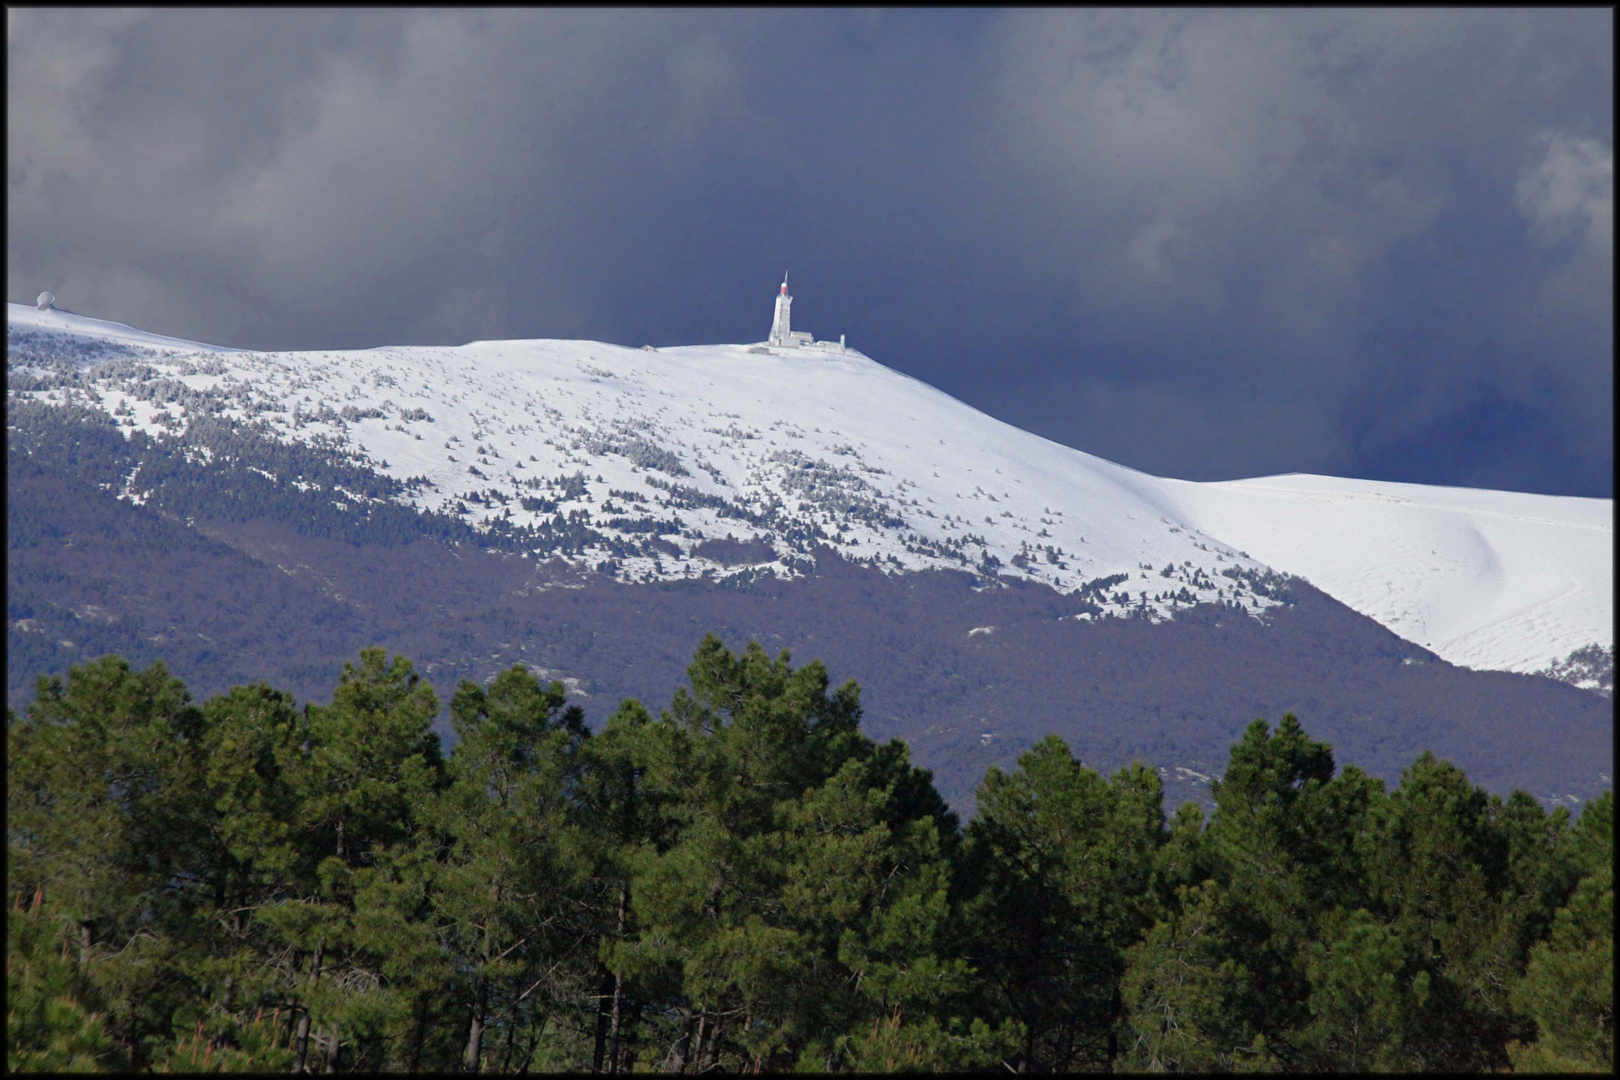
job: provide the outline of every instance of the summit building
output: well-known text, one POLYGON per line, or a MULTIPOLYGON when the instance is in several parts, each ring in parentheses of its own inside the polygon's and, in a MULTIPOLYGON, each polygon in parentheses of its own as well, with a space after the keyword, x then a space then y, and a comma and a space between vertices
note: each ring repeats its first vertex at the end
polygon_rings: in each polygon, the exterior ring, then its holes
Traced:
POLYGON ((766 344, 775 347, 793 348, 815 346, 840 353, 845 351, 844 335, 840 335, 840 341, 835 345, 830 342, 816 342, 809 331, 792 331, 790 314, 793 297, 787 291, 786 271, 775 301, 773 323, 766 344))

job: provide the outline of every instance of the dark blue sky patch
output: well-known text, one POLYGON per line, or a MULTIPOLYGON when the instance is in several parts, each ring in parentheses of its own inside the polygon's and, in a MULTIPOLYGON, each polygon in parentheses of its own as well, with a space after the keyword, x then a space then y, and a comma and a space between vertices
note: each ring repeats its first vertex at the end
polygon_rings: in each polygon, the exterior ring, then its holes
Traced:
POLYGON ((8 300, 25 303, 48 288, 66 308, 175 336, 257 348, 347 348, 515 337, 588 337, 632 345, 762 340, 782 268, 790 270, 796 326, 837 337, 1004 420, 1137 468, 1196 480, 1299 471, 1613 496, 1613 19, 1611 11, 955 11, 8 11, 8 300))

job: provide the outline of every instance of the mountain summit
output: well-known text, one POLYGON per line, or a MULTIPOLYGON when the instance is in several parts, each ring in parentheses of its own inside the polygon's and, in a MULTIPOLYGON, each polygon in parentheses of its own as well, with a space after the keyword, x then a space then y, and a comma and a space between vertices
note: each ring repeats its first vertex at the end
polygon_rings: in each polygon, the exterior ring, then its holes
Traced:
POLYGON ((1587 690, 1612 688, 1612 502, 1291 475, 1203 485, 1151 476, 1012 428, 847 346, 792 329, 784 291, 773 342, 652 349, 556 339, 293 353, 222 349, 46 307, 8 307, 8 701, 24 705, 36 679, 106 653, 168 666, 201 696, 264 678, 307 698, 330 691, 345 657, 378 643, 415 660, 444 697, 518 663, 565 684, 595 723, 627 696, 657 705, 707 631, 738 649, 752 639, 860 682, 865 730, 906 740, 952 805, 969 812, 979 779, 1055 732, 1096 768, 1152 763, 1172 802, 1208 799, 1226 751, 1253 718, 1296 713, 1349 761, 1391 782, 1425 749, 1455 762, 1494 792, 1524 788, 1546 803, 1577 806, 1611 786, 1613 701, 1587 690))
MULTIPOLYGON (((1296 575, 1446 660, 1476 668, 1537 672, 1585 646, 1612 646, 1613 502, 1601 500, 1297 475, 1198 484, 1147 475, 1009 426, 853 350, 789 330, 785 280, 769 340, 755 344, 632 349, 593 341, 526 340, 346 351, 262 352, 220 349, 51 309, 8 304, 8 387, 14 400, 83 404, 115 416, 123 433, 171 439, 204 419, 245 425, 271 441, 328 450, 392 482, 392 492, 369 495, 341 486, 329 493, 339 509, 386 501, 454 519, 538 560, 559 557, 622 582, 793 578, 809 569, 818 545, 886 573, 955 568, 989 580, 1023 580, 1086 596, 1103 616, 1163 619, 1198 603, 1225 603, 1260 619, 1284 597, 1283 575, 1296 575)), ((120 496, 139 503, 147 493, 135 475, 120 496)))

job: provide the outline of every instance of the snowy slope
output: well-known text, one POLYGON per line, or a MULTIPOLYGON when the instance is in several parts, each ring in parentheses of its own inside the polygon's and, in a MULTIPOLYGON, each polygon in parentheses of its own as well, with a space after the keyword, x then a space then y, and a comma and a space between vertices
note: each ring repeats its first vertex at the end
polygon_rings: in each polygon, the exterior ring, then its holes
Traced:
POLYGON ((75 338, 164 350, 199 351, 227 353, 235 350, 149 333, 120 323, 96 319, 52 308, 45 309, 8 303, 7 318, 8 329, 21 329, 68 336, 75 338))
POLYGON ((1185 517, 1265 562, 1305 578, 1340 601, 1450 661, 1469 667, 1537 671, 1588 643, 1613 643, 1613 501, 1358 480, 1297 474, 1209 484, 1163 480, 1185 517))
MULTIPOLYGON (((1332 595, 1448 659, 1478 667, 1531 669, 1588 642, 1610 643, 1612 502, 1295 477, 1197 485, 1152 477, 1013 428, 855 352, 720 345, 635 350, 597 342, 544 340, 302 353, 231 352, 149 336, 115 324, 8 304, 9 329, 97 338, 139 349, 140 364, 101 364, 72 384, 30 384, 26 397, 94 404, 157 436, 179 431, 196 408, 256 424, 277 439, 337 444, 409 486, 411 502, 476 524, 575 530, 569 558, 625 581, 800 572, 818 542, 890 571, 944 567, 1027 577, 1067 591, 1088 588, 1108 613, 1160 617, 1189 602, 1219 600, 1261 614, 1274 603, 1275 571, 1301 574, 1332 595), (758 541, 751 565, 716 555, 715 540, 758 541)), ((535 557, 555 555, 536 540, 535 557)))

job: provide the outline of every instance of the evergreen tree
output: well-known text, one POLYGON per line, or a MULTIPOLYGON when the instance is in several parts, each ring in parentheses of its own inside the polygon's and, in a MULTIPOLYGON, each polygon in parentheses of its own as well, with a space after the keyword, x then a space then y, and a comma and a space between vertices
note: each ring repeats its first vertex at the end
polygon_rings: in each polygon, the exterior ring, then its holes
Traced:
MULTIPOLYGON (((1347 953, 1332 961, 1311 951, 1343 925, 1363 926, 1352 914, 1366 903, 1364 876, 1354 843, 1382 786, 1351 766, 1335 777, 1331 747, 1308 738, 1291 713, 1272 732, 1263 720, 1255 720, 1232 750, 1228 767, 1213 789, 1217 808, 1201 841, 1192 836, 1193 816, 1177 822, 1179 834, 1160 859, 1161 888, 1176 890, 1170 914, 1133 953, 1126 997, 1132 1016, 1136 1064, 1184 1068, 1314 1067, 1341 1060, 1337 1049, 1321 1045, 1312 1012, 1312 970, 1323 979, 1344 975, 1347 953), (1190 879, 1207 871, 1209 879, 1195 887, 1190 879)), ((1359 947, 1364 938, 1352 935, 1343 948, 1359 947)))
POLYGON ((1362 907, 1349 912, 1338 907, 1320 922, 1320 939, 1306 947, 1306 972, 1310 987, 1309 1009, 1313 1018, 1298 1038, 1310 1061, 1321 1069, 1357 1072, 1400 1070, 1406 1059, 1402 1049, 1406 1018, 1426 1006, 1429 983, 1427 971, 1410 972, 1405 945, 1397 931, 1362 907))
POLYGON ((755 643, 735 656, 711 635, 660 717, 628 700, 593 737, 563 691, 516 665, 483 686, 463 682, 450 705, 460 742, 446 762, 430 729, 439 701, 406 660, 371 649, 346 666, 329 705, 303 707, 268 685, 240 686, 197 707, 159 664, 140 672, 110 656, 44 681, 25 716, 8 711, 8 1067, 18 1071, 96 1069, 179 1071, 708 1071, 753 1068, 889 1070, 1611 1070, 1613 1065, 1612 794, 1593 802, 1575 824, 1520 791, 1502 801, 1426 753, 1390 792, 1310 739, 1290 715, 1273 731, 1257 720, 1234 747, 1209 821, 1188 805, 1166 826, 1157 776, 1139 765, 1104 779, 1052 737, 984 781, 968 836, 899 741, 878 745, 860 733, 858 687, 831 689, 823 666, 769 658, 755 643))
POLYGON ((785 653, 772 662, 755 642, 735 657, 711 634, 700 647, 689 672, 691 692, 681 689, 657 722, 623 723, 649 816, 645 835, 630 866, 634 934, 608 951, 613 975, 635 982, 643 1011, 644 1062, 683 1071, 720 1065, 870 1065, 878 1056, 925 1066, 994 1059, 990 1029, 944 1007, 966 990, 967 967, 935 952, 948 930, 950 867, 945 854, 955 843, 955 820, 897 743, 879 749, 858 733, 859 693, 853 682, 829 695, 827 672, 818 662, 793 670, 785 653))
POLYGON ((639 746, 652 719, 640 701, 626 700, 607 722, 601 733, 583 746, 586 765, 582 774, 581 823, 588 847, 595 855, 587 896, 587 917, 592 920, 597 948, 595 1008, 591 1070, 610 1073, 627 1072, 636 1050, 641 983, 630 974, 642 970, 635 944, 635 922, 629 899, 636 865, 656 850, 654 830, 661 815, 646 787, 639 746))
POLYGON ((43 907, 43 890, 36 892, 31 906, 24 910, 20 897, 14 901, 7 926, 7 1069, 13 1072, 79 1072, 111 1070, 127 1066, 128 1060, 107 1030, 99 997, 80 963, 70 921, 63 920, 56 909, 43 907))
POLYGON ((193 969, 199 992, 191 1007, 176 1014, 175 1032, 192 1036, 187 1058, 171 1062, 176 1069, 197 1067, 196 1055, 211 1061, 216 1049, 244 1068, 263 1070, 292 1055, 290 1027, 282 1017, 288 975, 285 964, 265 961, 280 954, 279 941, 266 919, 280 904, 313 896, 318 880, 315 861, 298 841, 299 794, 289 780, 308 741, 306 718, 291 696, 262 684, 236 687, 203 703, 201 739, 205 753, 202 793, 211 823, 206 906, 201 909, 193 931, 200 946, 193 969))
POLYGON ((168 1040, 174 1011, 195 997, 198 988, 189 972, 190 923, 206 892, 209 833, 206 804, 195 798, 201 784, 200 714, 182 685, 158 663, 140 673, 114 656, 73 669, 66 678, 41 679, 25 720, 12 719, 8 731, 8 881, 14 897, 37 893, 72 930, 82 971, 107 1009, 106 1024, 127 1066, 140 1069, 150 1061, 153 1046, 168 1040))
POLYGON ((1151 926, 1157 905, 1153 887, 1155 853, 1163 842, 1162 788, 1156 774, 1140 765, 1121 772, 1111 782, 1081 765, 1057 736, 1049 736, 1019 759, 1019 768, 1010 775, 992 767, 977 791, 978 814, 969 830, 969 860, 984 910, 975 928, 982 989, 994 1014, 1012 1017, 1023 1027, 1024 1041, 1015 1063, 1022 1071, 1109 1068, 1118 1058, 1125 954, 1151 926))
POLYGON ((1586 808, 1565 845, 1564 858, 1581 876, 1567 903, 1557 910, 1548 938, 1534 945, 1524 977, 1515 988, 1513 1002, 1535 1020, 1539 1038, 1533 1043, 1514 1042, 1508 1049, 1515 1068, 1530 1071, 1614 1071, 1613 1000, 1613 793, 1606 792, 1586 808))
POLYGON ((567 706, 561 683, 544 686, 520 664, 498 675, 487 690, 464 681, 452 701, 451 716, 460 739, 450 760, 450 785, 439 805, 439 827, 448 844, 433 887, 433 913, 460 974, 468 1024, 460 1064, 466 1071, 480 1071, 489 1027, 495 1022, 503 1038, 497 1048, 502 1070, 526 1064, 512 1059, 545 1024, 549 1013, 573 1005, 560 991, 573 988, 555 971, 590 967, 577 912, 589 865, 574 811, 580 784, 582 747, 588 735, 579 706, 567 706))
POLYGON ((1506 1067, 1506 1042, 1526 1034, 1524 1021, 1511 1009, 1507 993, 1517 976, 1514 935, 1504 924, 1512 915, 1510 843, 1499 819, 1500 802, 1472 785, 1459 769, 1426 753, 1404 772, 1401 784, 1375 808, 1361 844, 1375 911, 1389 924, 1407 957, 1400 977, 1412 986, 1411 1007, 1404 1013, 1395 1056, 1401 1068, 1421 1070, 1475 1070, 1506 1067))
POLYGON ((1251 970, 1240 957, 1244 943, 1234 903, 1224 887, 1212 879, 1199 886, 1178 886, 1175 904, 1127 954, 1127 968, 1122 980, 1122 996, 1130 1022, 1129 1068, 1150 1071, 1206 1072, 1254 1069, 1276 1064, 1263 1035, 1255 1029, 1251 970))
POLYGON ((311 1034, 317 1037, 327 1067, 337 1068, 345 1042, 375 1068, 386 1063, 384 1042, 391 1030, 407 1024, 410 1010, 383 975, 392 943, 390 935, 378 933, 378 914, 390 899, 412 895, 411 882, 401 882, 401 867, 413 863, 411 846, 424 840, 444 774, 437 736, 429 728, 440 706, 436 695, 402 656, 388 663, 383 649, 366 649, 357 664, 347 661, 330 706, 307 706, 307 742, 286 769, 296 797, 298 844, 315 869, 315 881, 304 881, 304 891, 261 915, 297 959, 289 974, 298 1016, 294 1048, 297 1069, 311 1067, 311 1034))

